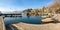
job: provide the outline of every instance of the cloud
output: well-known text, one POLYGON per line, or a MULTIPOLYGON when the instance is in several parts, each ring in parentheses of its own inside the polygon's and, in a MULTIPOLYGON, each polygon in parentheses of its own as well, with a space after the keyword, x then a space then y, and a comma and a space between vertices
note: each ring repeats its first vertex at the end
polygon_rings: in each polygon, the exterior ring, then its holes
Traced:
POLYGON ((6 7, 0 7, 0 11, 23 11, 23 10, 28 8, 19 7, 17 8, 18 7, 14 8, 12 8, 8 7, 10 8, 6 7))

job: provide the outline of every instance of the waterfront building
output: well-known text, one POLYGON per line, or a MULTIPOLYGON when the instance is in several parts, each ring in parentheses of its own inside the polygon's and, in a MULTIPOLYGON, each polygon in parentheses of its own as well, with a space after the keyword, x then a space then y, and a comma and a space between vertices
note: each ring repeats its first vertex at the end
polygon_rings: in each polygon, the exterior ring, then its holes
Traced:
POLYGON ((31 14, 36 15, 38 15, 39 10, 37 9, 33 9, 32 11, 31 9, 31 14))
POLYGON ((38 13, 40 17, 42 14, 42 10, 40 8, 38 13))
POLYGON ((48 14, 49 10, 48 8, 44 7, 43 8, 39 10, 39 14, 45 15, 43 14, 48 14))

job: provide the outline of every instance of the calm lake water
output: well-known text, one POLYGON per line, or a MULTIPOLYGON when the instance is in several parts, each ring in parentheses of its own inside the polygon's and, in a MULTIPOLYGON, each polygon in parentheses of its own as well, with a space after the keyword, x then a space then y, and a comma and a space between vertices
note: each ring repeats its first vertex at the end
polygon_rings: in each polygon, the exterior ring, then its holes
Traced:
POLYGON ((33 24, 40 24, 41 23, 41 19, 43 19, 39 16, 30 16, 22 15, 22 17, 6 17, 4 18, 4 22, 5 24, 9 24, 17 22, 21 22, 33 24))

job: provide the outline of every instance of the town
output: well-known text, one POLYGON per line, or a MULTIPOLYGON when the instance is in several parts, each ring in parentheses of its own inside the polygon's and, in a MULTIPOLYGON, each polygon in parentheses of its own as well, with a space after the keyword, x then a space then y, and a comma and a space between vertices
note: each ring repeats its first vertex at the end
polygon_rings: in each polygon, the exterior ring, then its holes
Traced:
MULTIPOLYGON (((49 19, 50 19, 54 17, 55 18, 56 17, 56 18, 60 18, 60 4, 58 4, 56 1, 54 4, 48 7, 43 7, 39 9, 27 9, 23 11, 26 15, 41 16, 44 19, 44 18, 47 18, 46 20, 48 19, 48 23, 50 20, 49 19), (57 16, 57 17, 56 16, 57 16), (58 16, 59 16, 59 17, 58 16)), ((44 20, 45 21, 45 20, 44 20)))

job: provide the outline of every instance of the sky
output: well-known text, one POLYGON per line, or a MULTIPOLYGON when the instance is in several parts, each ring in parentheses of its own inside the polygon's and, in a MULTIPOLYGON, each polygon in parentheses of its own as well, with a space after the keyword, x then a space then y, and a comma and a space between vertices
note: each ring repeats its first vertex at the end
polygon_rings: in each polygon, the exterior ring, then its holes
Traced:
POLYGON ((0 11, 15 11, 13 10, 19 11, 23 11, 24 9, 33 8, 33 9, 38 8, 42 8, 44 5, 46 7, 51 4, 52 0, 0 0, 0 11))

